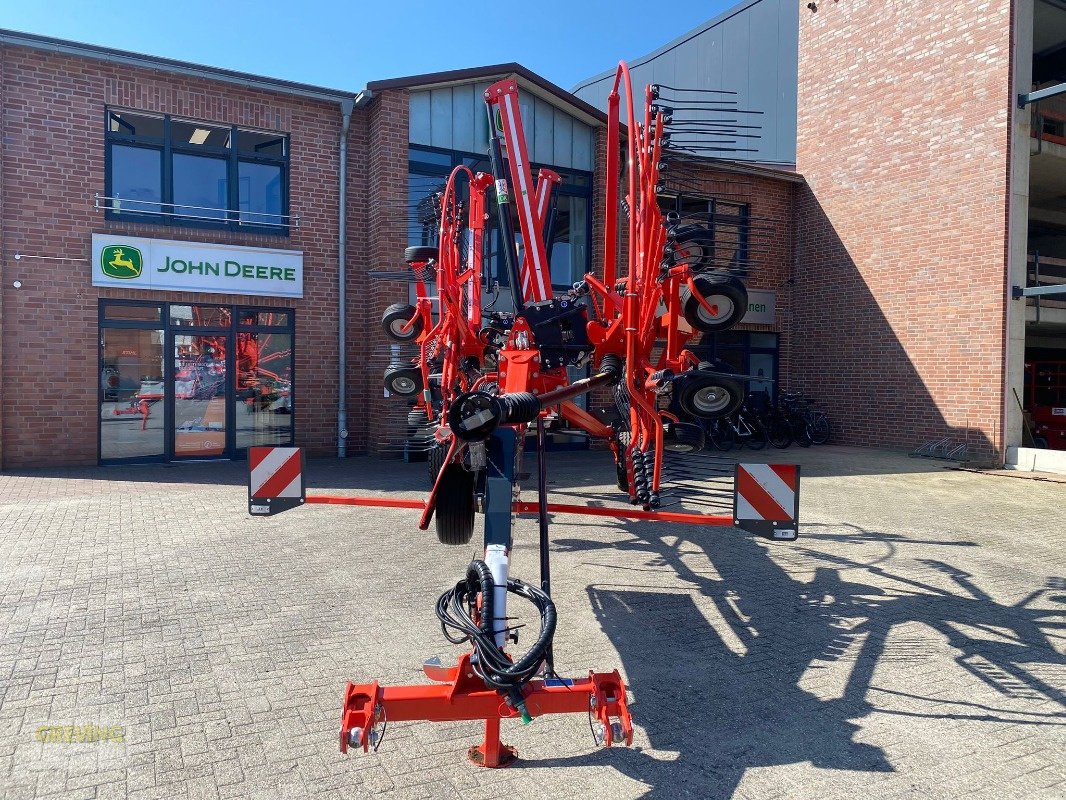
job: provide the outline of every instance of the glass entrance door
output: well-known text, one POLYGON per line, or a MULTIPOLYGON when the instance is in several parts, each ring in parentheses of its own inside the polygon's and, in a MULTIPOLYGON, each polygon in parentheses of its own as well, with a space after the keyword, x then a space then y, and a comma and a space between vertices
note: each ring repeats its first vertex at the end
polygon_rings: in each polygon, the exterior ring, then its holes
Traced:
MULTIPOLYGON (((108 460, 138 459, 147 461, 165 457, 163 366, 163 330, 148 328, 103 328, 101 333, 100 400, 100 458, 108 460)), ((149 307, 145 313, 155 315, 158 323, 158 310, 149 307)))
POLYGON ((288 446, 294 443, 295 327, 294 310, 219 305, 109 300, 100 300, 100 380, 98 410, 100 459, 103 463, 243 457, 249 447, 261 445, 288 446))
POLYGON ((173 454, 175 458, 195 458, 228 456, 227 436, 230 426, 227 411, 228 372, 227 359, 229 334, 220 333, 173 333, 172 340, 171 378, 173 389, 173 454))

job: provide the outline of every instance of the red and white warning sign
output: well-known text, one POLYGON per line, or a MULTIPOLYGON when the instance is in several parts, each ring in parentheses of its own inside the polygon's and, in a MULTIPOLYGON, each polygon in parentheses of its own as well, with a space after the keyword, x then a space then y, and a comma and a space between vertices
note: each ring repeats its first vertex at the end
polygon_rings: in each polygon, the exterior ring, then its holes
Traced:
POLYGON ((781 540, 794 540, 797 536, 799 489, 799 466, 775 464, 736 464, 734 502, 734 521, 737 526, 758 534, 781 540))
POLYGON ((304 475, 304 459, 302 447, 251 447, 249 451, 249 513, 256 515, 269 515, 295 507, 305 502, 304 475))

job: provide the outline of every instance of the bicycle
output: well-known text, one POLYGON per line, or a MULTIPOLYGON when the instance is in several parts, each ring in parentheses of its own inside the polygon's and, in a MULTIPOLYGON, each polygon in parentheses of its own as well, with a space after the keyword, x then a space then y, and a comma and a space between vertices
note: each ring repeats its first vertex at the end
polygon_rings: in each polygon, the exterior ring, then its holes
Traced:
POLYGON ((781 397, 781 403, 783 411, 790 424, 794 440, 801 446, 819 445, 827 443, 831 436, 831 427, 827 416, 823 411, 812 409, 813 400, 798 393, 783 393, 781 397))
POLYGON ((745 405, 732 415, 710 421, 707 427, 707 437, 715 449, 725 452, 738 445, 746 445, 752 449, 759 450, 766 446, 768 439, 767 430, 760 419, 745 405))

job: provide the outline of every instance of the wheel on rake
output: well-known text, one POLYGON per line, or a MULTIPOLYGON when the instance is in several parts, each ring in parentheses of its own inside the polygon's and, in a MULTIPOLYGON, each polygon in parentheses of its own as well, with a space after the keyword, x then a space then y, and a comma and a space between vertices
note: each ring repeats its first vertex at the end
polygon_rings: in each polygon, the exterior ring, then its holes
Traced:
POLYGON ((405 249, 404 256, 404 261, 408 264, 425 263, 432 260, 436 260, 439 256, 439 251, 437 247, 425 246, 412 246, 405 249))
POLYGON ((461 464, 454 463, 443 466, 436 496, 436 506, 434 514, 437 535, 440 542, 447 545, 466 545, 471 539, 474 531, 475 491, 475 475, 465 470, 461 464))
POLYGON ((727 275, 712 275, 705 274, 694 277, 693 283, 699 295, 710 308, 705 307, 687 285, 683 285, 680 290, 680 300, 683 314, 687 322, 694 328, 702 332, 714 332, 726 330, 739 322, 747 312, 748 298, 744 284, 737 278, 727 275))
POLYGON ((393 364, 387 369, 384 375, 384 388, 391 393, 405 397, 415 396, 423 389, 421 371, 415 367, 393 364))
POLYGON ((672 261, 674 265, 685 264, 695 273, 713 266, 714 260, 714 236, 706 226, 692 224, 678 227, 669 233, 669 244, 672 249, 672 261))
POLYGON ((670 423, 664 430, 663 448, 667 451, 678 453, 690 453, 699 451, 703 449, 706 441, 704 431, 701 426, 690 423, 670 423))
POLYGON ((387 336, 395 341, 402 343, 414 341, 421 334, 423 327, 422 317, 416 317, 416 309, 409 304, 397 303, 389 306, 385 311, 381 321, 382 327, 387 336), (405 331, 404 328, 412 318, 415 318, 413 323, 405 331))
POLYGON ((737 381, 697 370, 692 370, 681 375, 677 382, 678 386, 675 390, 678 404, 685 414, 693 417, 710 420, 727 416, 735 412, 744 402, 744 391, 737 381))

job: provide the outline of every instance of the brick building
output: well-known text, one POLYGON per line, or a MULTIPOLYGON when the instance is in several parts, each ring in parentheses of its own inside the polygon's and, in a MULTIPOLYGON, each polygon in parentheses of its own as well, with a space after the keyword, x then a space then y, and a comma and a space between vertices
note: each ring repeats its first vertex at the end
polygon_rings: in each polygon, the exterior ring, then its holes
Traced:
MULTIPOLYGON (((795 192, 791 339, 797 344, 782 383, 818 398, 833 418, 836 442, 910 449, 937 442, 939 455, 958 449, 973 459, 1018 462, 1037 457, 1017 447, 1033 443, 1066 451, 1066 210, 1066 25, 1066 6, 1058 0, 1008 0, 938 4, 917 2, 743 0, 737 6, 631 63, 637 80, 736 89, 761 99, 763 135, 755 159, 780 162, 791 158, 804 183, 795 192)), ((573 91, 591 102, 602 92, 605 74, 580 83, 573 91)))
MULTIPOLYGON (((388 450, 404 442, 406 405, 383 395, 380 375, 389 360, 406 356, 379 331, 381 311, 411 293, 402 262, 403 247, 433 241, 423 204, 457 163, 487 170, 483 87, 506 76, 518 80, 531 161, 563 175, 551 252, 553 284, 561 288, 600 266, 606 141, 600 75, 569 93, 516 63, 372 82, 364 90, 332 90, 13 32, 0 33, 0 466, 238 457, 252 444, 300 443, 316 455, 388 450)), ((1035 396, 1033 360, 1066 362, 1066 303, 1011 299, 1011 286, 1066 281, 1066 215, 1055 209, 1066 188, 1066 103, 1049 98, 1034 113, 1018 109, 1017 94, 1062 80, 1066 12, 1047 0, 1016 0, 938 14, 916 3, 826 2, 799 8, 782 0, 746 0, 736 8, 633 64, 637 82, 670 79, 677 85, 728 82, 765 103, 764 138, 751 162, 704 161, 682 180, 665 180, 663 207, 698 208, 719 221, 726 245, 744 252, 753 302, 742 326, 702 342, 705 353, 764 379, 753 390, 799 389, 817 396, 832 414, 838 442, 910 448, 937 438, 965 445, 972 458, 1001 458, 1024 437, 1015 391, 1028 406, 1035 396), (757 221, 766 238, 757 244, 729 220, 757 221), (769 40, 780 43, 775 59, 764 55, 769 40), (725 42, 736 59, 716 57, 725 42)), ((487 302, 508 305, 506 282, 487 302)))
MULTIPOLYGON (((594 236, 601 229, 605 116, 587 104, 516 64, 370 83, 362 93, 331 90, 12 32, 0 33, 0 237, 0 463, 3 467, 240 457, 249 445, 298 442, 316 456, 387 449, 403 436, 406 405, 383 395, 380 377, 391 352, 379 324, 382 309, 409 294, 401 252, 429 234, 418 221, 417 205, 458 162, 484 167, 482 88, 511 75, 519 80, 533 161, 563 174, 553 260, 553 282, 565 286, 600 264, 594 236)), ((786 231, 750 282, 772 292, 784 287, 790 261, 791 197, 796 175, 727 163, 708 175, 738 195, 733 201, 778 218, 786 231)), ((761 354, 776 371, 779 349, 774 318, 741 327, 772 334, 761 354)), ((748 358, 748 348, 733 346, 732 356, 748 358)))

